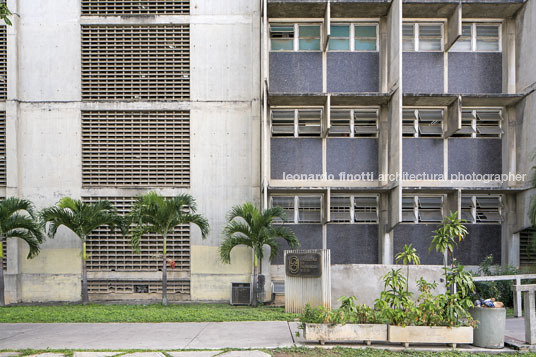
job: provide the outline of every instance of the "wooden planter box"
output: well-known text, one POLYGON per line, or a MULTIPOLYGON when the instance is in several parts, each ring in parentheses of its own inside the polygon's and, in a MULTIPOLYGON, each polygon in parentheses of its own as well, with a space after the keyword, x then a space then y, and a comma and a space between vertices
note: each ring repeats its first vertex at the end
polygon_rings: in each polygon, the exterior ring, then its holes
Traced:
POLYGON ((306 341, 319 341, 322 345, 326 341, 340 342, 347 341, 365 341, 369 346, 372 341, 387 341, 387 325, 383 324, 348 324, 342 325, 320 324, 313 324, 307 323, 304 332, 304 337, 306 341))
POLYGON ((408 326, 404 327, 400 326, 393 326, 389 325, 388 330, 389 342, 403 343, 406 348, 408 347, 410 343, 427 343, 448 344, 455 348, 457 344, 473 344, 473 327, 456 327, 434 326, 408 326))

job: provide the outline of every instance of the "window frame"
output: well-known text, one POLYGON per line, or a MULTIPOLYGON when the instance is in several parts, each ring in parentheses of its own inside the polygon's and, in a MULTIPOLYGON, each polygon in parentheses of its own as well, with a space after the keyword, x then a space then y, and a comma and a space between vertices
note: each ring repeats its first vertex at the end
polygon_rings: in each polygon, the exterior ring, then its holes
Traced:
POLYGON ((445 21, 438 20, 434 21, 423 21, 408 19, 403 21, 402 26, 407 25, 413 25, 413 36, 414 50, 404 50, 403 44, 404 37, 402 33, 402 52, 444 52, 445 44, 445 21), (440 45, 440 49, 436 50, 421 50, 420 47, 420 37, 419 39, 420 31, 420 25, 439 25, 441 30, 440 45))
POLYGON ((273 202, 274 197, 293 197, 293 215, 292 220, 288 220, 291 217, 287 217, 288 221, 274 220, 274 223, 284 225, 309 224, 323 224, 325 208, 324 203, 323 195, 318 193, 316 195, 315 193, 299 194, 300 195, 292 194, 279 193, 277 194, 271 194, 269 199, 270 207, 274 207, 273 202), (320 211, 319 209, 320 220, 317 222, 300 222, 300 218, 299 214, 300 210, 299 199, 301 197, 309 197, 318 198, 320 202, 320 211))
POLYGON ((273 53, 284 52, 322 52, 323 36, 323 30, 322 32, 323 23, 318 21, 312 22, 291 22, 279 21, 269 22, 269 52, 275 52, 273 53), (292 50, 273 50, 272 47, 271 26, 284 26, 288 27, 293 26, 294 29, 293 46, 292 50), (299 47, 300 36, 299 33, 299 26, 319 26, 319 39, 320 43, 319 50, 301 50, 299 47))
POLYGON ((503 137, 504 131, 503 127, 505 119, 503 113, 504 115, 504 107, 461 107, 462 117, 462 129, 455 132, 452 137, 456 138, 477 139, 502 139, 503 137), (499 111, 500 118, 498 127, 501 132, 496 136, 487 135, 478 133, 479 121, 478 116, 478 112, 485 112, 488 111, 499 111), (470 120, 471 133, 469 134, 463 133, 463 128, 468 128, 468 125, 463 125, 464 121, 463 114, 469 112, 469 110, 472 114, 472 118, 464 120, 466 121, 470 120))
MULTIPOLYGON (((375 21, 371 21, 367 19, 367 21, 348 21, 340 20, 342 21, 332 20, 330 25, 333 26, 349 25, 349 35, 348 39, 349 43, 349 49, 347 50, 330 49, 328 40, 327 52, 379 52, 380 45, 379 32, 379 22, 375 21), (355 47, 356 36, 355 35, 355 26, 374 26, 376 31, 375 41, 376 41, 375 47, 376 46, 375 50, 356 50, 355 47)), ((329 40, 333 39, 340 39, 340 37, 336 37, 330 36, 329 40)))
POLYGON ((321 138, 323 133, 324 125, 322 120, 324 108, 316 106, 314 107, 300 107, 292 106, 294 107, 282 106, 275 107, 270 107, 270 123, 269 121, 270 129, 270 137, 273 138, 321 138), (273 111, 294 111, 294 130, 293 135, 278 135, 274 136, 273 125, 273 111), (319 122, 320 126, 320 130, 318 135, 300 135, 299 126, 299 111, 320 111, 320 117, 319 122))
POLYGON ((462 194, 462 203, 464 198, 469 199, 471 203, 471 207, 469 209, 462 204, 461 210, 462 218, 467 220, 466 224, 477 224, 481 225, 485 224, 492 225, 501 225, 504 221, 504 214, 503 210, 504 206, 503 202, 504 200, 504 196, 499 194, 498 195, 490 194, 462 194), (496 208, 486 210, 485 208, 479 207, 477 203, 479 198, 497 198, 499 203, 496 209, 499 215, 500 219, 498 220, 486 221, 482 221, 479 217, 479 212, 490 212, 496 208), (470 221, 465 218, 470 216, 471 220, 470 221))
POLYGON ((449 52, 467 53, 471 52, 482 53, 502 53, 502 27, 503 23, 502 20, 496 20, 492 21, 488 20, 480 21, 472 21, 467 19, 464 21, 462 21, 462 26, 467 25, 471 25, 471 33, 470 37, 471 41, 471 50, 469 51, 458 50, 455 48, 456 42, 449 50, 449 52), (477 50, 477 26, 498 26, 498 51, 481 50, 477 50))
POLYGON ((379 204, 379 194, 369 194, 361 193, 347 194, 341 193, 337 194, 331 195, 329 204, 330 212, 330 219, 329 224, 379 224, 379 211, 380 213, 379 204), (356 198, 373 198, 376 200, 376 204, 375 208, 376 218, 374 222, 362 221, 356 221, 358 213, 356 209, 356 198), (349 210, 349 214, 350 216, 348 221, 333 221, 333 213, 338 213, 331 210, 332 206, 332 198, 348 198, 350 203, 349 210))
POLYGON ((445 122, 448 108, 446 107, 431 107, 433 106, 427 107, 403 106, 402 109, 402 138, 414 138, 437 139, 444 139, 445 122), (419 130, 421 121, 419 115, 420 111, 442 111, 442 117, 440 129, 441 129, 441 134, 436 136, 434 135, 421 135, 419 130), (404 119, 404 112, 412 110, 415 114, 415 119, 410 119, 413 120, 413 127, 415 131, 412 136, 406 135, 404 132, 404 121, 408 119, 404 119))
POLYGON ((328 130, 326 137, 329 138, 358 138, 356 139, 365 138, 379 138, 379 132, 380 112, 381 108, 378 106, 362 106, 356 107, 340 106, 334 106, 330 108, 330 130, 328 130), (376 133, 372 136, 365 136, 356 134, 356 121, 355 114, 360 111, 376 111, 376 133), (332 111, 350 111, 350 116, 348 117, 349 123, 348 122, 349 132, 348 136, 334 135, 335 134, 341 134, 339 133, 331 132, 331 128, 333 128, 333 123, 331 120, 331 115, 332 111))
MULTIPOLYGON (((432 224, 436 225, 441 223, 445 217, 445 213, 446 195, 444 194, 403 194, 402 197, 403 203, 404 199, 412 200, 412 208, 404 208, 404 203, 402 205, 402 219, 401 224, 432 224), (419 198, 440 198, 441 200, 440 213, 441 211, 441 219, 436 221, 424 221, 420 219, 419 210, 428 211, 432 209, 419 207, 419 198), (404 220, 404 211, 413 211, 413 220, 404 220)), ((438 208, 434 208, 435 211, 438 208)))

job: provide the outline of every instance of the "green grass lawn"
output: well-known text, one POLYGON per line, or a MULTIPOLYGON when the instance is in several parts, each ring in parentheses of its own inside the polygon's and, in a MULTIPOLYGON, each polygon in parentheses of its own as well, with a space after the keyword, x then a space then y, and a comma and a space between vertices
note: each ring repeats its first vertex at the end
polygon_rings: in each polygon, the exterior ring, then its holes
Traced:
POLYGON ((0 307, 0 323, 13 323, 32 322, 39 323, 80 322, 210 322, 233 321, 282 321, 293 320, 297 315, 285 313, 282 307, 261 307, 255 308, 244 306, 232 306, 225 304, 184 304, 163 306, 159 304, 141 305, 112 305, 90 304, 86 306, 70 304, 69 305, 39 306, 14 306, 0 307))

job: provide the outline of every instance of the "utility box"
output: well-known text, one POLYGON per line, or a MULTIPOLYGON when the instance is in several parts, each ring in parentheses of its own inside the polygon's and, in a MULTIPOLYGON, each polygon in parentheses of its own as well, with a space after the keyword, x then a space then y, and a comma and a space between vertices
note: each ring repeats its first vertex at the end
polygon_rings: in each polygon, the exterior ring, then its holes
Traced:
POLYGON ((231 287, 230 302, 231 305, 249 305, 251 296, 251 283, 231 283, 231 287))

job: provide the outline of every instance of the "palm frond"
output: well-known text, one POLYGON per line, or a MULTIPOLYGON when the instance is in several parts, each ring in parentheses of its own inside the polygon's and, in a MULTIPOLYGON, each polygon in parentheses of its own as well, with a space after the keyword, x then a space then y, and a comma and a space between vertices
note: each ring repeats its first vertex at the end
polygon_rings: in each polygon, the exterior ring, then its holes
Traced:
POLYGON ((219 252, 220 258, 223 263, 229 264, 231 261, 231 252, 233 248, 240 245, 244 245, 252 248, 251 240, 247 239, 248 238, 242 237, 229 236, 224 239, 219 248, 219 252))

